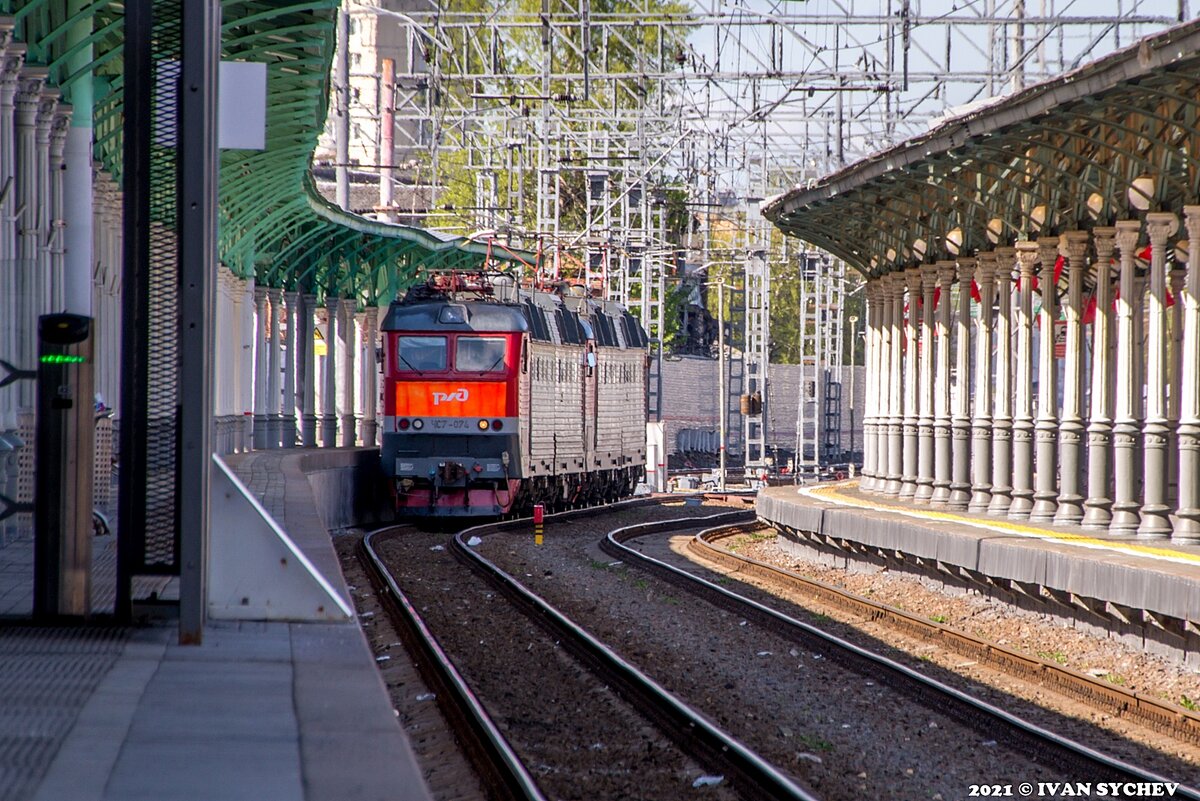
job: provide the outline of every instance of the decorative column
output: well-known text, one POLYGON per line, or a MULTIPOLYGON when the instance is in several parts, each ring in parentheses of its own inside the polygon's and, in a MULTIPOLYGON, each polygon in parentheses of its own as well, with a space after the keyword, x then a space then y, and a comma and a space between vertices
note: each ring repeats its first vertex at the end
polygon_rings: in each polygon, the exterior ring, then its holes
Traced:
POLYGON ((42 89, 38 105, 35 126, 36 156, 36 187, 37 207, 33 213, 31 238, 37 243, 35 259, 35 296, 37 305, 34 310, 35 319, 53 308, 53 282, 52 243, 50 239, 54 221, 51 169, 51 132, 59 103, 60 94, 57 88, 46 86, 42 89))
POLYGON ((326 327, 326 353, 322 400, 322 432, 321 443, 323 447, 336 447, 337 443, 336 435, 338 418, 337 413, 337 362, 336 355, 338 339, 340 300, 335 297, 327 296, 326 301, 327 322, 326 327))
MULTIPOLYGON (((1181 351, 1183 368, 1179 374, 1180 418, 1178 431, 1179 457, 1178 523, 1173 534, 1173 540, 1180 542, 1200 542, 1200 371, 1197 367, 1200 362, 1200 205, 1184 206, 1185 220, 1189 242, 1186 287, 1182 295, 1183 310, 1181 351)), ((1182 302, 1177 294, 1176 305, 1182 302)))
POLYGON ((1016 320, 1016 348, 1012 450, 1013 471, 1012 476, 1012 499, 1008 514, 1010 519, 1027 519, 1033 507, 1033 444, 1034 426, 1032 404, 1032 307, 1034 266, 1038 259, 1038 247, 1035 242, 1023 241, 1016 244, 1016 255, 1019 274, 1018 297, 1016 320))
POLYGON ((998 306, 996 323, 995 388, 992 427, 993 435, 993 450, 991 499, 987 511, 993 515, 1006 515, 1012 503, 1012 439, 1013 435, 1012 402, 1012 298, 1011 282, 1016 250, 1011 247, 997 248, 996 291, 998 306))
POLYGON ((338 342, 341 353, 343 373, 342 380, 342 393, 344 400, 341 418, 341 447, 355 447, 357 432, 355 409, 355 358, 357 346, 359 340, 356 329, 355 310, 356 302, 351 299, 343 299, 342 304, 342 316, 339 321, 338 342))
POLYGON ((1183 330, 1184 290, 1186 278, 1186 239, 1183 250, 1177 245, 1169 275, 1169 290, 1173 303, 1170 308, 1170 353, 1167 383, 1169 390, 1167 413, 1170 431, 1168 454, 1168 503, 1179 509, 1179 431, 1181 388, 1183 379, 1182 354, 1183 330))
POLYGON ((903 485, 903 456, 904 408, 902 395, 903 381, 902 349, 904 317, 904 274, 898 273, 888 276, 890 280, 891 313, 888 327, 889 363, 889 411, 887 444, 888 464, 888 477, 886 493, 891 496, 900 495, 903 485))
POLYGON ((1092 365, 1089 415, 1087 428, 1088 436, 1088 483, 1083 526, 1090 529, 1107 529, 1111 520, 1112 497, 1110 492, 1111 476, 1111 453, 1113 422, 1113 377, 1111 355, 1113 336, 1113 291, 1111 263, 1115 243, 1116 227, 1097 227, 1092 232, 1096 256, 1094 265, 1096 313, 1093 328, 1092 365))
POLYGON ((1059 237, 1042 237, 1037 240, 1042 305, 1040 317, 1038 409, 1035 431, 1036 445, 1036 477, 1037 487, 1030 519, 1035 522, 1053 522, 1057 510, 1058 482, 1058 465, 1057 362, 1055 354, 1054 331, 1057 321, 1057 290, 1054 278, 1054 268, 1058 255, 1059 237))
MULTIPOLYGON (((17 233, 13 212, 15 205, 11 190, 0 204, 0 264, 6 265, 0 271, 0 359, 21 367, 19 320, 20 298, 18 294, 19 268, 15 262, 17 233)), ((0 182, 6 182, 15 175, 14 120, 14 98, 26 46, 12 41, 13 21, 9 18, 0 19, 0 43, 3 47, 3 55, 0 59, 0 182)), ((12 498, 17 497, 18 457, 16 450, 20 445, 17 417, 19 386, 26 381, 0 389, 0 493, 12 498)), ((15 530, 17 520, 0 521, 0 538, 15 530)))
POLYGON ((1114 435, 1114 466, 1115 482, 1110 531, 1136 531, 1140 522, 1137 483, 1139 436, 1141 427, 1138 415, 1142 388, 1136 380, 1137 370, 1135 349, 1140 345, 1135 341, 1134 300, 1137 285, 1135 261, 1141 223, 1134 220, 1123 220, 1116 223, 1116 240, 1120 255, 1120 295, 1117 300, 1117 340, 1116 395, 1114 435))
POLYGON ((315 407, 315 389, 318 378, 315 360, 314 337, 314 324, 317 302, 315 294, 302 294, 299 333, 301 340, 299 347, 300 363, 298 370, 298 377, 302 398, 302 446, 306 448, 316 448, 317 417, 315 407))
POLYGON ((266 308, 268 297, 268 288, 256 286, 254 290, 255 308, 255 319, 254 323, 255 337, 254 382, 254 406, 253 445, 256 450, 266 450, 269 446, 269 417, 268 396, 269 368, 270 358, 268 352, 266 308))
POLYGON ((936 341, 933 395, 934 416, 933 427, 933 489, 931 501, 937 505, 945 505, 950 501, 952 470, 951 460, 952 454, 950 404, 950 315, 952 303, 951 294, 952 284, 955 274, 955 264, 951 261, 939 261, 936 266, 936 275, 939 297, 936 310, 936 337, 930 341, 936 341))
POLYGON ((889 465, 889 429, 891 409, 891 343, 892 301, 891 276, 886 274, 878 279, 877 295, 879 303, 877 341, 878 347, 877 365, 879 369, 877 377, 878 405, 875 429, 875 455, 876 473, 872 488, 877 493, 886 493, 888 489, 889 465))
POLYGON ((1078 524, 1083 518, 1083 497, 1080 491, 1080 480, 1082 461, 1082 442, 1084 430, 1082 413, 1083 333, 1082 319, 1083 309, 1082 293, 1087 268, 1086 257, 1090 237, 1086 231, 1070 231, 1060 237, 1059 250, 1067 262, 1068 286, 1065 309, 1066 325, 1063 406, 1058 436, 1060 476, 1058 506, 1054 521, 1059 524, 1078 524))
POLYGON ((905 332, 903 429, 902 451, 903 455, 903 471, 899 496, 903 498, 912 498, 916 495, 919 464, 919 349, 918 313, 921 288, 921 270, 917 266, 904 270, 904 277, 908 298, 905 332))
POLYGON ((253 449, 254 423, 253 411, 258 385, 258 373, 255 369, 255 363, 257 340, 257 326, 254 297, 257 289, 255 278, 243 279, 242 288, 243 294, 240 304, 242 344, 241 374, 242 378, 240 388, 241 410, 243 418, 241 451, 247 452, 253 449))
POLYGON ((865 368, 864 387, 865 392, 862 425, 863 461, 859 489, 865 491, 871 491, 874 478, 874 422, 876 411, 876 392, 873 385, 876 366, 875 334, 876 292, 875 282, 868 277, 864 292, 866 299, 864 350, 864 364, 865 368))
MULTIPOLYGON (((975 275, 980 297, 976 339, 974 409, 971 425, 972 443, 971 496, 967 509, 973 512, 986 512, 992 499, 992 407, 993 403, 992 350, 994 287, 997 257, 994 252, 980 252, 977 257, 975 275)), ((965 374, 960 371, 960 382, 965 374)))
MULTIPOLYGON (((42 89, 48 73, 44 68, 25 68, 21 71, 15 96, 15 159, 14 182, 9 193, 9 208, 16 218, 17 229, 14 298, 16 328, 15 333, 17 365, 25 369, 33 369, 35 364, 37 316, 41 309, 39 292, 41 285, 37 271, 37 263, 41 244, 38 226, 39 199, 37 193, 37 137, 36 124, 42 89)), ((34 381, 19 381, 16 386, 18 415, 31 416, 34 403, 34 381)))
POLYGON ((378 385, 379 365, 376 359, 376 353, 378 334, 378 306, 368 306, 363 313, 363 331, 366 344, 364 351, 364 359, 361 368, 364 379, 362 437, 363 447, 375 447, 378 443, 378 409, 377 404, 379 392, 378 385))
POLYGON ((267 389, 268 448, 278 448, 280 444, 282 417, 280 410, 281 398, 281 366, 282 344, 281 340, 282 330, 281 322, 282 310, 282 290, 278 288, 269 288, 267 292, 270 304, 270 335, 267 389))
POLYGON ((66 229, 64 184, 65 166, 65 148, 72 115, 72 106, 59 104, 50 123, 48 135, 49 141, 50 240, 49 245, 51 310, 64 310, 68 307, 67 299, 65 263, 66 259, 65 234, 66 229))
MULTIPOLYGON (((943 284, 942 297, 949 299, 949 282, 958 274, 958 308, 955 322, 956 332, 956 349, 955 370, 957 378, 953 400, 951 426, 950 478, 948 507, 957 510, 966 510, 971 498, 971 439, 972 433, 971 410, 970 342, 970 282, 975 263, 975 258, 963 257, 958 259, 957 272, 953 263, 949 265, 950 278, 943 284)), ((949 375, 949 308, 946 309, 947 321, 945 333, 947 348, 946 364, 948 393, 949 375)))
MULTIPOLYGON (((934 492, 934 388, 933 384, 935 355, 934 332, 934 300, 938 279, 938 267, 933 264, 925 264, 920 267, 922 289, 920 346, 917 352, 920 357, 918 395, 918 455, 917 486, 913 500, 925 502, 931 500, 934 492)), ((950 303, 947 295, 946 304, 950 303)))
POLYGON ((296 416, 296 368, 302 357, 298 351, 300 322, 299 293, 294 291, 286 291, 284 295, 285 310, 287 322, 286 347, 287 352, 284 360, 283 389, 283 403, 281 433, 281 445, 285 448, 295 448, 297 439, 296 416))
POLYGON ((1146 407, 1143 433, 1144 483, 1139 537, 1168 537, 1172 531, 1168 502, 1168 446, 1171 431, 1167 411, 1167 323, 1166 293, 1167 289, 1166 250, 1168 238, 1178 230, 1178 218, 1174 213, 1153 212, 1146 215, 1147 232, 1151 243, 1151 251, 1146 380, 1146 407))

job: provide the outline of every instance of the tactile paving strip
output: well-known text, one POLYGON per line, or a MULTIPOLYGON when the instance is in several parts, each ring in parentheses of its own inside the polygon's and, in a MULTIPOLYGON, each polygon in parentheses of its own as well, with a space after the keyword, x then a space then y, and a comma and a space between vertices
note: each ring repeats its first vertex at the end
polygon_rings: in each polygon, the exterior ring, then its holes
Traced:
POLYGON ((108 628, 10 628, 0 629, 0 799, 23 799, 29 797, 41 781, 83 707, 121 654, 128 637, 128 630, 108 628))

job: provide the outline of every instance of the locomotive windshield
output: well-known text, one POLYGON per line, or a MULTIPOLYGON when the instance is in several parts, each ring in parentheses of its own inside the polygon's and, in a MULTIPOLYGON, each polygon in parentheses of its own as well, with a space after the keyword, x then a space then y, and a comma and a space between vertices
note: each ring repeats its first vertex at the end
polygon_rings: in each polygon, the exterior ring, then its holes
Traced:
POLYGON ((506 342, 504 338, 492 337, 458 336, 456 342, 455 369, 460 372, 502 372, 505 368, 504 361, 506 349, 506 342))
POLYGON ((444 371, 447 367, 447 338, 442 336, 399 336, 398 359, 397 369, 404 371, 424 372, 429 371, 444 371))

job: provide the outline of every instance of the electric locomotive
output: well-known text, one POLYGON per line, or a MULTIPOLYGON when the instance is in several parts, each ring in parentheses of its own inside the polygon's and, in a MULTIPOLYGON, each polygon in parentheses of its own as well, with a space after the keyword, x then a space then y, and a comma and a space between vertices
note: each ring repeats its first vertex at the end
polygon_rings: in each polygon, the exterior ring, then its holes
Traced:
POLYGON ((523 510, 536 502, 556 508, 628 496, 644 475, 648 340, 638 321, 617 303, 595 301, 568 289, 548 293, 521 288, 508 276, 450 274, 434 276, 391 305, 381 326, 384 340, 384 418, 381 464, 393 487, 398 513, 413 516, 495 516, 523 510))

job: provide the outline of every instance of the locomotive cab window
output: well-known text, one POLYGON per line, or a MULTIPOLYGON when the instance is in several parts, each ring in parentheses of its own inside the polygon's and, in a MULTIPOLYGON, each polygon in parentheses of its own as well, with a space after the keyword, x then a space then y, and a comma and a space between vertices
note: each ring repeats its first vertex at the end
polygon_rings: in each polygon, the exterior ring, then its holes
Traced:
POLYGON ((397 359, 397 370, 419 372, 434 371, 444 371, 447 367, 447 339, 442 336, 399 336, 398 340, 397 359))
POLYGON ((455 369, 460 372, 501 372, 505 370, 506 339, 494 337, 458 336, 456 342, 455 369))

